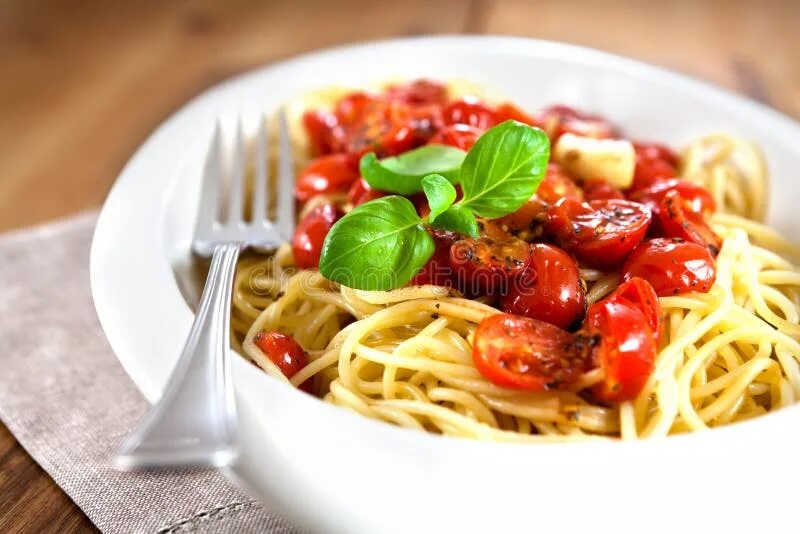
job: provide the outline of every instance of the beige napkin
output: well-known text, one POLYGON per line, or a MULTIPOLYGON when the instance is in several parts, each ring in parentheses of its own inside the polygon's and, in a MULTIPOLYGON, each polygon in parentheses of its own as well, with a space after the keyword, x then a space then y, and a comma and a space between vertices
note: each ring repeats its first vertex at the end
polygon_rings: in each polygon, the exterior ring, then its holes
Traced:
POLYGON ((103 335, 93 307, 89 287, 88 259, 95 214, 84 214, 57 223, 0 236, 0 418, 29 453, 103 532, 252 532, 293 533, 293 527, 230 484, 220 473, 210 470, 140 474, 121 474, 107 467, 107 458, 116 443, 141 417, 148 406, 114 356, 103 335))

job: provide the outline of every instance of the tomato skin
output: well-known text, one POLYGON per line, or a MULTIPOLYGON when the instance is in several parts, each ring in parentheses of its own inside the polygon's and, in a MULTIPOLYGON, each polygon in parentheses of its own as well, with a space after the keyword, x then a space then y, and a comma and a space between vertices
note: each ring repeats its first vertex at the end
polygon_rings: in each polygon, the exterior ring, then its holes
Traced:
POLYGON ((564 133, 571 133, 582 136, 597 138, 613 138, 616 132, 612 124, 599 116, 583 113, 564 105, 553 105, 542 110, 535 116, 534 120, 548 135, 553 143, 564 133))
POLYGON ((538 127, 539 125, 535 119, 510 102, 504 102, 498 106, 495 112, 495 117, 498 124, 508 120, 514 120, 531 126, 538 127))
POLYGON ((293 236, 292 243, 294 262, 298 268, 309 269, 318 267, 322 248, 324 240, 333 225, 341 216, 340 211, 331 204, 325 204, 315 208, 305 215, 298 225, 293 236))
POLYGON ((386 98, 393 100, 398 100, 405 103, 413 105, 442 105, 446 103, 448 98, 448 91, 445 85, 438 82, 425 79, 419 79, 406 84, 393 85, 386 90, 386 98))
POLYGON ((295 196, 299 202, 304 203, 317 194, 346 193, 359 176, 356 160, 347 154, 330 154, 316 159, 309 163, 301 173, 295 186, 295 196))
POLYGON ((607 402, 621 402, 635 399, 653 371, 657 348, 654 334, 648 325, 648 320, 638 308, 616 299, 605 299, 590 307, 587 313, 586 333, 599 333, 599 346, 595 354, 596 362, 605 372, 604 380, 592 388, 592 392, 599 400, 607 402))
POLYGON ((339 123, 346 127, 350 126, 362 120, 368 115, 374 113, 384 105, 379 95, 374 94, 362 91, 357 91, 348 94, 341 98, 338 102, 335 109, 335 115, 339 123))
POLYGON ((652 285, 644 279, 639 277, 634 276, 629 279, 616 288, 614 292, 607 296, 604 300, 610 300, 625 303, 638 309, 643 313, 651 330, 656 336, 657 341, 660 337, 661 330, 660 326, 661 310, 657 295, 652 285))
POLYGON ((429 233, 433 236, 435 245, 435 250, 433 255, 426 264, 412 279, 409 283, 411 285, 435 285, 447 287, 454 287, 454 274, 449 262, 450 254, 450 247, 458 238, 454 233, 435 229, 428 229, 429 233))
POLYGON ((316 110, 307 110, 302 117, 302 122, 310 141, 310 146, 312 155, 317 156, 325 155, 341 151, 343 149, 344 135, 342 130, 335 115, 326 111, 316 110))
POLYGON ((531 246, 531 259, 525 269, 509 286, 508 293, 501 299, 501 308, 504 312, 540 320, 568 330, 579 325, 586 311, 586 294, 580 277, 578 265, 570 255, 555 246, 539 243, 531 246))
POLYGON ((650 283, 658 296, 670 296, 687 292, 708 292, 714 283, 716 275, 714 259, 709 250, 704 246, 677 238, 655 238, 641 243, 632 253, 623 267, 623 281, 628 281, 635 277, 643 278, 650 283))
POLYGON ((451 146, 467 151, 474 145, 478 138, 482 135, 482 131, 475 127, 464 124, 453 124, 442 127, 428 142, 428 144, 439 144, 451 146))
POLYGON ((536 197, 549 204, 554 204, 562 198, 569 198, 579 201, 583 201, 583 191, 558 163, 548 163, 546 173, 536 192, 536 197))
POLYGON ((710 192, 702 186, 680 179, 672 178, 658 181, 646 187, 631 192, 628 196, 630 200, 642 203, 648 206, 653 213, 654 217, 658 215, 661 201, 669 191, 677 191, 688 203, 688 208, 692 211, 699 214, 709 214, 716 211, 716 203, 710 192))
POLYGON ((536 197, 534 197, 516 211, 492 222, 498 225, 506 232, 525 241, 530 242, 543 236, 549 205, 536 197))
POLYGON ((480 322, 474 334, 473 343, 473 360, 478 371, 491 382, 502 387, 530 391, 563 390, 577 380, 582 372, 586 371, 591 363, 591 353, 597 341, 595 337, 576 336, 548 323, 534 319, 506 314, 495 314, 480 322))
POLYGON ((380 191, 372 189, 366 181, 362 178, 358 178, 352 185, 348 191, 347 200, 354 207, 359 205, 365 202, 386 196, 386 194, 380 191))
POLYGON ((486 130, 497 124, 497 119, 493 108, 483 103, 476 98, 468 96, 452 102, 443 108, 443 117, 445 125, 462 124, 474 127, 482 131, 486 130))
POLYGON ((558 240, 563 248, 572 253, 582 263, 602 269, 607 269, 619 266, 644 237, 652 217, 648 208, 641 204, 624 200, 596 200, 589 203, 582 203, 565 197, 549 209, 546 227, 558 240))
POLYGON ((671 149, 661 144, 653 143, 635 142, 634 147, 636 155, 636 162, 633 182, 631 190, 635 190, 647 187, 662 180, 670 179, 675 177, 677 173, 677 167, 679 163, 679 158, 671 149))
POLYGON ((504 293, 510 280, 522 273, 530 259, 530 248, 527 243, 508 234, 493 225, 489 225, 499 235, 460 239, 451 245, 449 262, 459 282, 459 288, 468 295, 504 293))
POLYGON ((588 201, 599 200, 607 200, 611 199, 620 200, 625 198, 621 191, 606 181, 601 179, 590 179, 583 182, 582 186, 585 199, 588 201))
MULTIPOLYGON (((398 154, 410 150, 419 144, 415 128, 414 117, 409 106, 399 101, 372 101, 368 104, 361 104, 359 99, 345 107, 342 101, 336 114, 345 116, 339 119, 344 126, 344 150, 359 158, 367 152, 375 152, 379 158, 398 154)), ((363 97, 367 99, 372 97, 363 97)))
POLYGON ((703 214, 695 212, 692 208, 692 203, 686 200, 675 190, 671 190, 661 199, 658 218, 662 232, 666 237, 681 238, 687 241, 706 246, 714 255, 718 254, 722 244, 722 240, 708 225, 703 214))
MULTIPOLYGON (((276 332, 260 332, 253 337, 254 344, 274 363, 287 378, 291 378, 309 363, 309 359, 307 354, 302 348, 292 337, 276 332)), ((311 382, 307 380, 300 388, 310 393, 311 382)))

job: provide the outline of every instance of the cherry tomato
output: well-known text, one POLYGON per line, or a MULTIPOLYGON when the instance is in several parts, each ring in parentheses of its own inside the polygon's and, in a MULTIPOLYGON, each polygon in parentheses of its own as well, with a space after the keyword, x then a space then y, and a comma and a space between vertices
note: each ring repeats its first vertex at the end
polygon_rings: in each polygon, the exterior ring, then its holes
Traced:
POLYGON ((634 145, 636 156, 636 163, 633 184, 630 190, 635 190, 647 187, 659 181, 675 177, 679 160, 678 156, 669 148, 661 144, 636 142, 634 145))
POLYGON ((563 248, 575 255, 580 262, 602 269, 613 268, 621 264, 630 253, 643 239, 651 220, 650 210, 641 204, 624 200, 596 200, 589 203, 564 198, 549 209, 548 213, 547 228, 558 240, 563 248))
POLYGON ((579 325, 586 310, 586 294, 580 277, 578 265, 570 255, 555 246, 539 243, 531 246, 531 259, 523 272, 509 284, 508 293, 501 299, 501 309, 505 312, 532 318, 547 322, 564 329, 570 329, 579 325))
POLYGON ((591 355, 596 338, 573 335, 551 324, 531 318, 505 314, 497 314, 481 320, 473 336, 473 360, 479 372, 490 381, 498 386, 529 391, 541 391, 565 389, 579 378, 580 374, 588 369, 592 360, 591 355))
POLYGON ((347 200, 354 207, 359 205, 365 202, 386 196, 386 194, 380 191, 372 189, 369 185, 363 178, 358 178, 352 185, 348 193, 347 200))
POLYGON ((616 199, 624 199, 624 196, 621 191, 606 181, 601 179, 590 179, 583 182, 582 187, 586 201, 616 199))
MULTIPOLYGON (((254 336, 253 342, 280 370, 288 379, 292 377, 309 363, 309 359, 307 354, 302 348, 292 337, 276 332, 260 332, 254 336)), ((299 387, 310 393, 311 382, 307 381, 299 387)))
POLYGON ((525 241, 530 242, 541 237, 544 233, 544 226, 547 219, 547 213, 549 205, 536 197, 534 197, 515 212, 494 221, 494 223, 498 225, 506 232, 525 241))
POLYGON ((318 268, 322 248, 324 240, 333 225, 342 214, 332 204, 325 204, 315 208, 305 215, 296 228, 292 241, 293 254, 295 265, 300 268, 318 268))
POLYGON ((553 204, 557 202, 562 198, 570 198, 579 201, 583 201, 583 192, 579 186, 573 181, 561 166, 555 163, 548 163, 547 170, 544 178, 540 184, 536 192, 536 197, 549 204, 553 204))
POLYGON ((380 96, 362 91, 358 91, 347 94, 338 101, 335 110, 335 114, 339 124, 347 127, 362 121, 366 117, 383 109, 385 105, 383 100, 380 96))
POLYGON ((703 214, 695 212, 692 207, 692 202, 687 200, 674 189, 665 194, 661 200, 659 211, 659 220, 662 231, 666 237, 676 237, 708 247, 712 254, 717 255, 722 245, 722 240, 708 225, 703 214))
POLYGON ((660 306, 657 295, 651 284, 644 279, 639 277, 632 277, 623 283, 605 299, 626 303, 642 311, 652 332, 657 334, 656 339, 660 336, 660 319, 661 313, 660 306))
POLYGON ((409 150, 418 144, 413 117, 408 105, 395 101, 388 102, 378 102, 366 108, 366 112, 359 114, 354 114, 355 120, 345 127, 345 149, 357 157, 371 151, 376 153, 379 158, 398 154, 409 150))
POLYGON ((609 138, 615 135, 615 129, 609 122, 602 118, 594 115, 579 112, 567 106, 561 105, 555 105, 544 109, 535 116, 534 120, 548 135, 553 143, 564 133, 572 133, 581 136, 599 138, 609 138))
POLYGON ((474 145, 478 138, 482 135, 482 131, 477 128, 464 124, 454 124, 452 125, 447 125, 440 129, 428 142, 428 144, 440 144, 452 146, 462 150, 467 151, 474 145))
POLYGON ((299 202, 304 203, 317 194, 346 193, 359 177, 357 161, 349 155, 340 153, 319 157, 308 164, 300 175, 295 186, 295 196, 299 202))
POLYGON ((668 296, 688 292, 708 292, 715 281, 715 261, 707 247, 678 238, 656 238, 641 243, 632 253, 623 267, 623 280, 627 281, 635 277, 643 278, 650 283, 658 296, 668 296))
MULTIPOLYGON (((502 236, 468 238, 457 241, 450 247, 450 265, 456 275, 463 293, 470 295, 503 293, 508 286, 509 281, 522 272, 530 259, 530 246, 525 242, 504 232, 502 236)), ((490 228, 496 228, 493 224, 490 228)), ((498 227, 497 233, 501 233, 498 227)))
POLYGON ((441 105, 445 104, 448 98, 448 91, 446 86, 438 82, 424 79, 420 79, 406 84, 395 85, 388 88, 386 92, 386 98, 394 100, 398 100, 408 104, 417 105, 430 105, 432 104, 441 105))
POLYGON ((422 145, 428 143, 433 136, 444 127, 441 105, 424 105, 409 108, 408 114, 410 125, 414 138, 414 146, 422 145))
POLYGON ((685 180, 673 178, 657 181, 646 187, 632 191, 628 194, 629 199, 647 205, 653 213, 654 218, 658 215, 662 198, 670 191, 677 191, 688 204, 688 208, 692 211, 699 214, 710 214, 716 210, 716 204, 710 192, 704 187, 685 180))
POLYGON ((495 113, 496 120, 498 124, 508 120, 514 120, 532 126, 540 126, 535 119, 510 102, 505 102, 498 106, 495 113))
POLYGON ((591 306, 587 313, 587 328, 583 331, 588 335, 594 332, 599 333, 599 346, 595 353, 596 362, 605 372, 604 380, 592 388, 592 392, 598 399, 608 402, 619 402, 633 400, 639 393, 653 371, 656 354, 656 342, 654 334, 648 325, 648 321, 643 312, 628 303, 613 299, 605 299, 591 306))
POLYGON ((495 114, 495 110, 474 97, 468 96, 452 102, 443 108, 443 116, 445 125, 462 124, 472 126, 481 130, 486 130, 497 124, 497 120, 495 114))
POLYGON ((342 129, 339 125, 336 116, 328 112, 316 110, 309 110, 304 113, 302 117, 302 122, 310 140, 311 153, 315 156, 319 156, 341 151, 343 147, 344 139, 344 134, 342 129))
POLYGON ((457 240, 457 236, 454 233, 436 229, 428 229, 429 233, 433 236, 435 244, 435 250, 433 255, 423 268, 410 280, 410 285, 436 285, 448 287, 454 287, 453 271, 449 263, 450 253, 450 248, 453 242, 457 240))

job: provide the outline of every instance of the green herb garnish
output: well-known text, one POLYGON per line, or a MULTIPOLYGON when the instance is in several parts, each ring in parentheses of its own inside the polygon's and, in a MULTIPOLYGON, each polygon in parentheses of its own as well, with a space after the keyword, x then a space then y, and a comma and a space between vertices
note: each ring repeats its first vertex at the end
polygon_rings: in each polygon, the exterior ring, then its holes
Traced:
POLYGON ((443 173, 441 165, 432 165, 435 158, 421 157, 422 150, 435 148, 441 156, 439 145, 426 146, 396 157, 379 161, 369 154, 362 159, 361 170, 365 179, 377 189, 408 194, 424 191, 431 209, 429 217, 419 217, 412 203, 402 196, 389 196, 361 204, 333 225, 324 242, 319 268, 324 277, 348 287, 365 290, 390 290, 406 285, 432 256, 435 248, 432 238, 425 229, 427 225, 478 237, 476 214, 488 218, 498 218, 516 211, 533 195, 544 176, 549 156, 549 141, 545 133, 540 130, 515 121, 506 121, 483 134, 456 169, 443 173), (453 181, 460 182, 465 196, 454 205, 456 195, 453 181), (402 158, 413 153, 415 164, 411 164, 412 159, 399 163, 402 158), (374 183, 368 178, 365 167, 376 172, 371 175, 374 183))
POLYGON ((365 181, 374 189, 382 191, 404 195, 410 195, 422 191, 422 179, 426 176, 432 174, 438 174, 443 176, 453 183, 457 183, 459 178, 459 171, 467 153, 451 146, 434 144, 423 146, 396 156, 378 160, 374 153, 369 153, 363 156, 360 162, 360 172, 365 181))

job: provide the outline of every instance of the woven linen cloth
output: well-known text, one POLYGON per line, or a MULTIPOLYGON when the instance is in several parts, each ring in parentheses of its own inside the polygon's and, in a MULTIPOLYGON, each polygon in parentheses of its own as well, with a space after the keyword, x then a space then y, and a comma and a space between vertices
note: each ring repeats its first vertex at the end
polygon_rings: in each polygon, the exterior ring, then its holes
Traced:
POLYGON ((147 404, 114 356, 104 336, 94 310, 89 287, 89 250, 96 214, 87 213, 51 224, 0 236, 0 417, 25 449, 103 532, 256 532, 283 533, 296 532, 293 526, 236 488, 216 470, 198 470, 137 474, 116 472, 108 466, 109 455, 122 436, 135 426, 147 409, 147 404))

